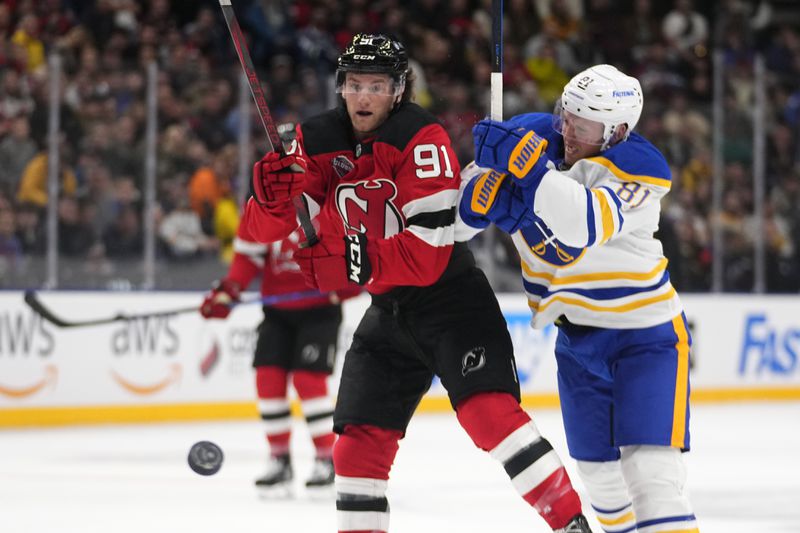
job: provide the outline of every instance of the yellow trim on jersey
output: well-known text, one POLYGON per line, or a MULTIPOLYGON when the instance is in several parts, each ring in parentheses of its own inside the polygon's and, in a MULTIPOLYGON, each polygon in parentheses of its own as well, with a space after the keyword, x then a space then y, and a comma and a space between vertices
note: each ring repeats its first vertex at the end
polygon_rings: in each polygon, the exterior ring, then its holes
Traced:
POLYGON ((631 511, 617 518, 613 519, 609 519, 603 518, 598 515, 597 520, 602 524, 608 526, 612 526, 635 520, 634 513, 631 511))
POLYGON ((608 200, 604 194, 598 190, 592 188, 591 191, 596 198, 598 202, 600 209, 603 230, 603 234, 598 244, 602 244, 608 241, 613 236, 614 228, 613 215, 608 200))
POLYGON ((637 272, 601 272, 597 273, 567 276, 555 278, 553 274, 533 271, 523 260, 521 264, 525 275, 546 280, 551 285, 562 285, 585 282, 617 280, 625 280, 644 281, 655 277, 666 269, 668 261, 666 258, 662 258, 658 263, 655 268, 648 272, 641 273, 637 272))
POLYGON ((598 157, 587 158, 587 160, 597 163, 606 168, 619 179, 626 181, 635 181, 669 189, 671 188, 671 180, 667 179, 643 175, 638 175, 630 174, 622 170, 607 158, 598 156, 598 157))
POLYGON ((536 312, 542 312, 553 303, 557 301, 568 305, 572 305, 593 311, 604 312, 622 313, 671 299, 676 295, 676 290, 672 286, 669 291, 663 294, 617 306, 609 307, 600 306, 582 301, 577 299, 559 296, 555 296, 549 299, 549 301, 540 308, 538 302, 534 302, 529 299, 529 307, 536 312))
POLYGON ((674 401, 671 446, 678 448, 683 448, 685 444, 685 433, 688 385, 689 359, 689 344, 687 330, 682 315, 678 315, 672 321, 673 327, 678 339, 676 344, 677 358, 677 369, 674 401))

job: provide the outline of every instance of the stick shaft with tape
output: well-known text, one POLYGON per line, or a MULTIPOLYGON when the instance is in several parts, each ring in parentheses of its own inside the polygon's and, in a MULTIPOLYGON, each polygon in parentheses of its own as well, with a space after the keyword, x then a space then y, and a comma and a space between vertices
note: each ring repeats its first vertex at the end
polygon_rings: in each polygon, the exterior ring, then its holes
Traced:
MULTIPOLYGON (((230 0, 219 0, 220 5, 241 65, 249 84, 250 90, 257 107, 262 125, 266 133, 270 149, 284 156, 285 151, 276 126, 266 101, 262 86, 256 72, 243 35, 230 0)), ((306 237, 307 245, 312 246, 318 242, 318 237, 312 223, 307 209, 301 197, 293 197, 293 203, 299 223, 306 237)))
POLYGON ((503 29, 503 0, 492 0, 492 65, 490 95, 490 119, 500 121, 503 119, 503 29))

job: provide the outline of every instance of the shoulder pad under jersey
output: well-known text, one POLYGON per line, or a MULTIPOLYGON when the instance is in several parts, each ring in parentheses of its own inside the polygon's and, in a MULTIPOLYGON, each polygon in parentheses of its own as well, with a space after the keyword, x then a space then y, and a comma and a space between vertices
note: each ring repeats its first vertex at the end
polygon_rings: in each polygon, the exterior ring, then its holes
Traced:
POLYGON ((642 176, 671 181, 671 172, 668 164, 662 153, 651 143, 639 134, 633 132, 628 139, 613 146, 598 156, 588 160, 608 160, 618 169, 627 175, 642 176))
POLYGON ((401 104, 397 110, 393 112, 379 130, 376 138, 376 142, 382 142, 390 145, 402 152, 411 140, 422 128, 431 124, 440 124, 435 116, 418 105, 410 102, 401 104))
POLYGON ((331 152, 352 150, 353 146, 352 134, 349 125, 349 119, 345 110, 341 108, 336 108, 310 118, 302 123, 300 127, 303 139, 303 144, 306 154, 312 156, 331 152))

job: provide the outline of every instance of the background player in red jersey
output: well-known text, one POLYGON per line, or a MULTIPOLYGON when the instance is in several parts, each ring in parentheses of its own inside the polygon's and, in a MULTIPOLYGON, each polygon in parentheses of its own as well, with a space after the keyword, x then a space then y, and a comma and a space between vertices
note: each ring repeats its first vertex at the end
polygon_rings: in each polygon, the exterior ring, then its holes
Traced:
POLYGON ((240 294, 256 276, 261 275, 261 295, 276 296, 296 293, 309 295, 264 307, 264 319, 260 326, 253 364, 256 370, 256 386, 260 416, 263 421, 270 450, 270 459, 266 473, 254 482, 261 489, 289 489, 293 477, 289 448, 291 426, 288 384, 290 379, 301 402, 303 413, 316 450, 316 459, 306 486, 310 488, 330 486, 333 482, 332 452, 335 436, 332 430, 333 399, 329 393, 327 380, 334 368, 338 334, 342 318, 340 300, 360 292, 357 288, 335 293, 314 295, 308 288, 292 256, 297 247, 298 237, 294 233, 286 239, 269 245, 254 242, 245 225, 240 225, 234 244, 234 257, 226 277, 214 285, 201 306, 201 314, 207 318, 226 318, 230 312, 230 303, 238 301, 240 294))
POLYGON ((455 220, 460 170, 447 133, 432 115, 410 101, 412 91, 406 52, 399 42, 381 35, 357 35, 338 60, 337 87, 343 105, 306 121, 298 129, 297 145, 284 157, 269 153, 256 165, 254 175, 255 198, 250 200, 242 222, 257 240, 268 242, 282 239, 297 227, 291 198, 301 195, 318 227, 319 243, 299 250, 294 256, 311 286, 327 291, 362 285, 373 299, 358 327, 344 363, 334 418, 334 429, 340 436, 334 448, 339 532, 387 532, 390 525, 386 492, 391 466, 411 416, 435 374, 440 377, 460 422, 475 443, 502 463, 518 492, 556 531, 574 533, 589 532, 580 501, 557 454, 519 404, 519 388, 510 336, 493 291, 464 243, 455 243, 455 220))

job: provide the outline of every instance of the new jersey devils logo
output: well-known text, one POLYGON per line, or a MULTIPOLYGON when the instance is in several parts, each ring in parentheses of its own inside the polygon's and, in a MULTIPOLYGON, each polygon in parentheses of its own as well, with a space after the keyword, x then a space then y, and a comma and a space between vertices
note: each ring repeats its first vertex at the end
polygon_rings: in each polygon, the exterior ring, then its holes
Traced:
POLYGON ((395 185, 392 181, 384 179, 362 181, 352 184, 340 184, 336 190, 336 202, 337 208, 348 230, 365 233, 368 237, 387 238, 403 230, 403 219, 399 211, 392 201, 397 195, 397 190, 395 185))
POLYGON ((485 348, 483 347, 475 347, 467 352, 462 358, 462 376, 465 376, 470 373, 481 369, 486 365, 485 348))

